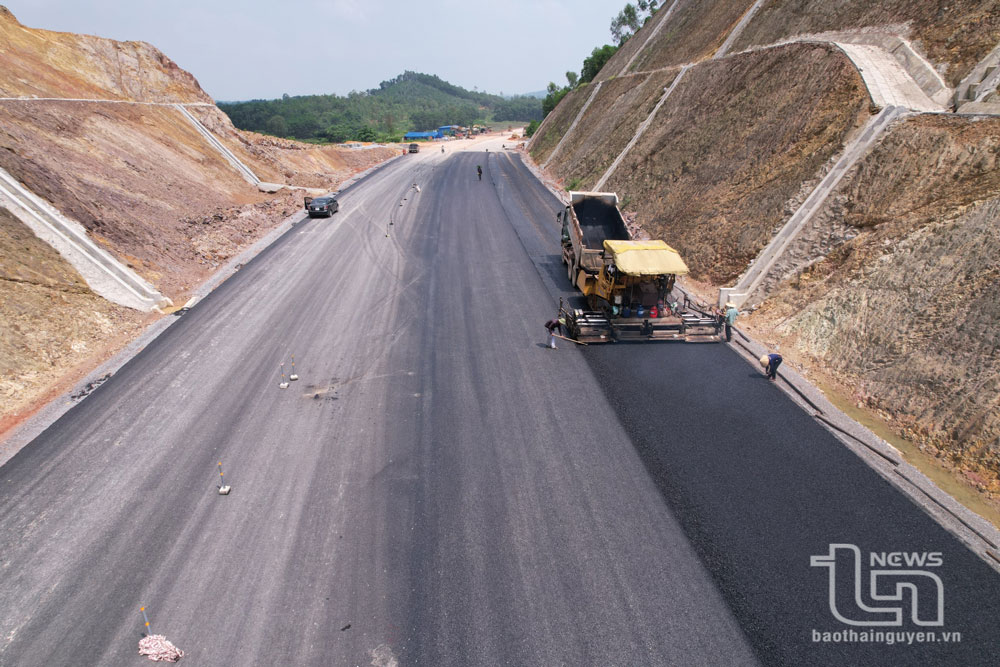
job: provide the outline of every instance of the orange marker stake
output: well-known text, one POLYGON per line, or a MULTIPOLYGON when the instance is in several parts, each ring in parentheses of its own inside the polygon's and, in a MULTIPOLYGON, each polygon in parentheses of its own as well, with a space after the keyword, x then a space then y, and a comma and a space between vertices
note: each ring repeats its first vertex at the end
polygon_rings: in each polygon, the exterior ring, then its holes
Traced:
POLYGON ((280 366, 281 376, 281 381, 279 384, 279 389, 287 389, 289 385, 288 381, 286 381, 284 371, 284 365, 282 362, 280 366))
POLYGON ((298 381, 299 377, 296 372, 295 368, 295 364, 294 355, 291 355, 291 373, 288 379, 292 381, 298 381))
POLYGON ((149 636, 150 634, 150 623, 146 614, 145 607, 141 607, 140 610, 143 615, 145 628, 146 630, 146 635, 149 636))

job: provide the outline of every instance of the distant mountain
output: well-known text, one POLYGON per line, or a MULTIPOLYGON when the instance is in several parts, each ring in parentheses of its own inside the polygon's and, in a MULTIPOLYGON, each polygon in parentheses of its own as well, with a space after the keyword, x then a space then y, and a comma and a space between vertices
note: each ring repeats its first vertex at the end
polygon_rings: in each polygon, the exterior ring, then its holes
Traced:
POLYGON ((340 142, 350 140, 372 141, 381 140, 398 140, 406 131, 435 129, 443 125, 454 124, 467 126, 479 123, 542 120, 541 100, 534 96, 517 96, 509 99, 483 92, 471 91, 444 81, 436 76, 407 71, 392 79, 380 83, 379 87, 362 92, 354 91, 345 96, 325 95, 286 97, 275 100, 258 100, 218 104, 238 128, 297 139, 340 142))

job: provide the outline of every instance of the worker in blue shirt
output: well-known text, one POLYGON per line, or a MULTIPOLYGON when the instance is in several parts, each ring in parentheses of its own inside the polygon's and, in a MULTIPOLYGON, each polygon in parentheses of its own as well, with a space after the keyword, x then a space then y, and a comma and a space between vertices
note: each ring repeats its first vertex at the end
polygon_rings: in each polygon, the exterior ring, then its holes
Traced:
POLYGON ((760 357, 759 361, 761 365, 765 370, 765 373, 770 380, 775 381, 778 368, 783 360, 781 355, 776 353, 770 353, 760 357))
POLYGON ((725 318, 725 333, 727 342, 731 342, 732 338, 732 329, 739 314, 738 310, 732 302, 727 302, 724 316, 725 318))

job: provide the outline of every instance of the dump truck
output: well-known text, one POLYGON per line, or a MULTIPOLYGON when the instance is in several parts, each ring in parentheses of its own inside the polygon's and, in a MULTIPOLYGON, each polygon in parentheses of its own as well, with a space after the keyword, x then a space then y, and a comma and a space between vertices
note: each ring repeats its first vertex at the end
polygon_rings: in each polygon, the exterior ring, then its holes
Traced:
POLYGON ((560 305, 560 315, 571 337, 579 342, 596 343, 623 340, 680 340, 690 342, 718 342, 722 321, 719 315, 697 307, 683 294, 675 293, 676 276, 688 274, 688 268, 678 252, 661 240, 632 240, 619 207, 616 193, 588 192, 570 192, 570 203, 558 213, 562 232, 562 259, 571 282, 582 294, 582 300, 560 305))

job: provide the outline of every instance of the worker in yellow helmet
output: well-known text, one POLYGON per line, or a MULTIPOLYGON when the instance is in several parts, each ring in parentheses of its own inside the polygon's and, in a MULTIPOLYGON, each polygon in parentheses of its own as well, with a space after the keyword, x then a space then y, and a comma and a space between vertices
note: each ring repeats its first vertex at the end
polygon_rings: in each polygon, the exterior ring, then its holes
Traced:
POLYGON ((776 380, 776 376, 778 368, 783 360, 782 355, 775 353, 771 353, 760 356, 759 362, 765 370, 765 374, 772 381, 776 380))

